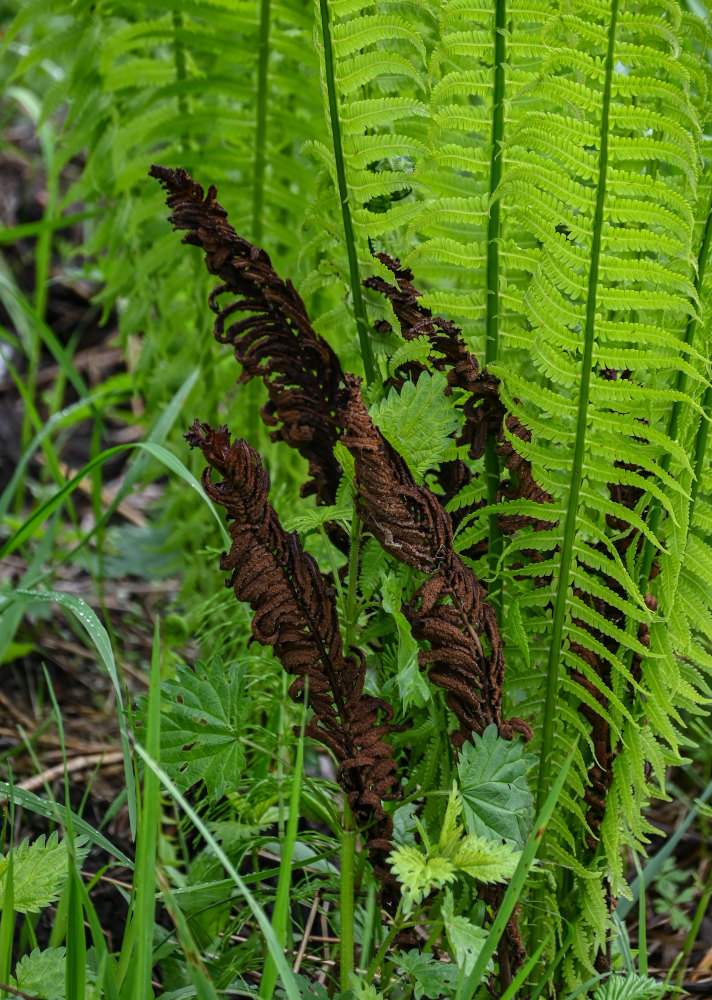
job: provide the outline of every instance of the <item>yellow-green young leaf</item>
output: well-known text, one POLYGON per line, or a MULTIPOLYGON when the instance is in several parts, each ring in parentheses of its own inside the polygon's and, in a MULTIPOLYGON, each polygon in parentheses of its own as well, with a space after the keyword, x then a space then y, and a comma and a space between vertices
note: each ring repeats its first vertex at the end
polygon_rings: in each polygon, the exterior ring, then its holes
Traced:
POLYGON ((429 857, 416 847, 402 846, 390 853, 389 860, 394 873, 403 886, 403 899, 404 913, 409 913, 414 905, 419 904, 432 890, 439 889, 456 878, 455 866, 447 859, 440 857, 429 857))
POLYGON ((449 797, 445 816, 437 848, 438 853, 445 858, 454 859, 461 844, 464 833, 464 827, 458 822, 462 811, 462 799, 454 781, 449 797))
POLYGON ((462 843, 453 860, 454 865, 461 871, 482 882, 501 882, 511 877, 522 853, 508 845, 500 843, 472 834, 462 843))
MULTIPOLYGON (((59 842, 58 835, 55 831, 46 841, 44 834, 31 844, 25 839, 17 848, 12 848, 13 860, 13 901, 15 911, 19 913, 37 913, 57 899, 68 879, 69 861, 66 840, 59 842)), ((74 839, 75 852, 79 866, 88 855, 88 837, 81 836, 74 839)), ((0 900, 3 896, 9 867, 9 855, 0 857, 0 900)))
POLYGON ((461 426, 462 414, 452 406, 451 399, 443 394, 447 384, 447 377, 438 371, 433 374, 421 373, 417 384, 407 381, 399 394, 394 387, 387 397, 370 407, 370 415, 384 436, 406 461, 417 481, 422 482, 424 474, 438 465, 444 458, 452 442, 452 436, 461 426))
POLYGON ((241 739, 246 709, 244 684, 246 667, 235 664, 225 667, 218 656, 209 663, 196 661, 194 670, 187 666, 179 666, 176 678, 163 682, 163 693, 170 707, 162 716, 161 737, 161 763, 180 790, 186 790, 203 778, 210 800, 220 799, 228 787, 237 788, 244 761, 241 739))

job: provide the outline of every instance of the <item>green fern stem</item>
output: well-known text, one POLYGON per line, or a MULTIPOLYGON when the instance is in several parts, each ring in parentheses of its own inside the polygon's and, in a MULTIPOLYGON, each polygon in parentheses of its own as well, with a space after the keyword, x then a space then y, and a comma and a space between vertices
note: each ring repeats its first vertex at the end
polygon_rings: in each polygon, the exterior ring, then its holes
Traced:
MULTIPOLYGON (((504 108, 506 41, 505 33, 506 15, 506 0, 496 0, 494 34, 495 52, 490 177, 490 204, 488 222, 486 279, 487 283, 485 364, 496 361, 499 353, 499 269, 500 201, 496 195, 502 172, 501 146, 504 134, 504 108)), ((500 477, 494 438, 490 435, 486 444, 485 465, 488 505, 496 503, 500 477)), ((490 515, 488 519, 488 561, 490 582, 494 579, 502 550, 503 542, 497 515, 490 515)), ((492 594, 490 598, 498 611, 501 604, 501 594, 492 594)))
MULTIPOLYGON (((691 522, 705 460, 709 431, 709 420, 702 418, 696 438, 694 478, 691 487, 691 496, 689 508, 689 524, 691 522)), ((700 296, 702 291, 712 238, 712 194, 711 196, 698 261, 695 289, 700 296)), ((641 554, 638 586, 644 594, 647 589, 656 549, 646 537, 641 554)), ((668 423, 667 433, 671 440, 677 440, 679 422, 682 409, 682 401, 677 399, 672 406, 668 423)), ((655 498, 651 503, 652 508, 649 523, 652 533, 656 535, 662 515, 662 505, 655 498)), ((692 315, 687 324, 684 340, 685 345, 692 345, 695 336, 698 320, 692 315)), ((674 385, 675 390, 684 393, 687 385, 687 375, 683 372, 678 371, 674 385)), ((707 388, 702 405, 705 414, 709 416, 712 410, 712 388, 707 388)), ((667 473, 670 463, 670 453, 664 453, 659 464, 667 473)))
POLYGON ((257 96, 256 127, 253 189, 252 235, 253 243, 261 247, 263 232, 264 182, 266 151, 268 71, 271 5, 269 0, 260 0, 260 20, 258 50, 257 96))
POLYGON ((356 845, 356 832, 354 818, 346 796, 344 796, 344 804, 340 883, 340 981, 341 989, 344 993, 352 987, 350 980, 354 970, 354 880, 356 845))
POLYGON ((357 593, 359 552, 361 533, 361 522, 354 505, 354 509, 350 540, 348 579, 348 587, 345 605, 344 647, 347 654, 354 644, 358 614, 356 609, 357 593))
POLYGON ((546 694, 543 723, 541 755, 537 786, 536 807, 539 811, 545 802, 551 782, 552 758, 559 679, 559 670, 564 622, 569 595, 569 584, 586 439, 595 326, 596 303, 609 149, 609 122, 615 39, 618 15, 618 0, 612 0, 606 60, 605 80, 602 101, 599 168, 587 295, 586 320, 575 441, 552 625, 551 643, 547 667, 546 694))
POLYGON ((321 25, 324 50, 324 63, 328 102, 339 196, 341 208, 355 318, 367 384, 374 382, 375 370, 372 349, 368 334, 368 326, 359 273, 354 234, 349 201, 335 83, 333 51, 329 15, 328 0, 320 0, 321 25))

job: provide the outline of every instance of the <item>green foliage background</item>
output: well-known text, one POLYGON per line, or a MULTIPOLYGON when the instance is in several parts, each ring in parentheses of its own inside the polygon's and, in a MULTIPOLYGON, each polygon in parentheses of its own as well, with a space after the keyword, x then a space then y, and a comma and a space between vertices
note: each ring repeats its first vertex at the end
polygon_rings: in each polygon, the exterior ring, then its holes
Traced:
MULTIPOLYGON (((708 30, 697 14, 675 0, 640 0, 328 0, 335 70, 328 80, 322 37, 324 8, 293 0, 184 0, 171 4, 32 0, 20 8, 3 41, 7 101, 35 117, 41 133, 54 219, 80 204, 97 211, 85 224, 84 266, 100 281, 104 314, 116 308, 136 392, 146 400, 145 424, 150 428, 191 371, 197 378, 183 412, 229 425, 263 451, 278 474, 273 502, 291 514, 304 471, 298 457, 272 445, 256 416, 260 390, 235 386, 233 361, 213 343, 205 301, 212 285, 197 254, 183 248, 166 223, 161 194, 145 177, 151 161, 185 168, 205 186, 214 183, 237 231, 266 247, 278 271, 294 280, 318 329, 338 351, 345 369, 362 369, 352 305, 355 272, 346 245, 337 181, 344 170, 359 278, 386 272, 371 252, 383 249, 413 267, 424 304, 462 325, 469 346, 502 382, 503 398, 532 436, 510 438, 552 500, 540 516, 552 526, 500 538, 494 506, 501 470, 491 443, 470 490, 454 502, 489 500, 457 536, 463 551, 489 533, 489 553, 473 565, 495 594, 505 635, 509 706, 534 724, 539 806, 575 737, 579 748, 546 845, 547 865, 530 885, 562 936, 569 923, 576 929, 564 976, 572 986, 586 978, 610 925, 605 893, 626 894, 621 847, 643 850, 650 830, 642 811, 652 795, 665 796, 665 767, 684 758, 689 721, 708 712, 712 658, 712 523, 709 255, 712 178, 708 141, 712 104, 708 30), (607 721, 615 758, 598 848, 590 851, 584 793, 595 750, 582 702, 607 721), (344 158, 336 156, 325 94, 333 84, 344 158), (614 543, 631 530, 645 539, 621 552, 614 543), (616 498, 637 489, 633 509, 616 498)), ((395 398, 372 390, 373 415, 393 444, 401 431, 413 471, 421 476, 443 457, 457 412, 436 407, 437 428, 418 425, 438 376, 395 398)), ((205 571, 204 545, 214 543, 214 528, 175 482, 161 510, 170 548, 182 550, 185 592, 211 593, 219 576, 205 571)), ((422 705, 415 722, 431 740, 413 772, 435 784, 447 784, 437 728, 422 705)), ((370 338, 382 375, 403 344, 382 328, 370 338)), ((369 323, 393 318, 385 301, 365 292, 369 323)), ((526 502, 512 501, 505 512, 534 514, 526 502)), ((376 632, 385 612, 376 608, 367 627, 376 632)), ((182 449, 177 426, 168 439, 182 449)))

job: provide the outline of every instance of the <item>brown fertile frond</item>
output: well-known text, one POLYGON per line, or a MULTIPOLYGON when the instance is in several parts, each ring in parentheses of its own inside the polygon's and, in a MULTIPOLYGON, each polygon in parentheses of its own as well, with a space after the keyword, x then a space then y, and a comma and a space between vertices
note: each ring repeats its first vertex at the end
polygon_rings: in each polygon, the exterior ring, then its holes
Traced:
POLYGON ((503 737, 512 738, 519 732, 529 739, 532 730, 520 719, 501 720, 501 708, 504 665, 503 647, 493 607, 486 601, 486 592, 473 572, 452 548, 452 521, 431 489, 416 484, 406 465, 373 424, 361 397, 359 378, 347 374, 342 404, 337 416, 345 431, 342 441, 354 457, 358 509, 364 523, 388 553, 416 569, 431 575, 402 610, 412 625, 414 637, 430 642, 430 649, 419 654, 421 665, 430 667, 429 678, 447 692, 447 703, 460 722, 460 729, 451 738, 457 748, 475 732, 479 734, 492 722, 503 737))
POLYGON ((216 188, 212 185, 206 194, 184 169, 175 170, 154 165, 149 172, 168 192, 167 203, 173 212, 170 219, 175 229, 186 230, 185 243, 201 247, 205 253, 207 270, 223 281, 210 295, 210 307, 217 315, 214 328, 216 340, 233 345, 236 358, 243 367, 241 383, 260 376, 268 390, 269 400, 262 410, 263 421, 274 428, 272 440, 280 440, 295 448, 309 463, 310 481, 302 486, 302 495, 316 494, 318 504, 333 504, 342 471, 332 452, 337 436, 333 421, 334 401, 342 376, 339 360, 327 342, 313 330, 303 303, 291 281, 283 281, 275 271, 267 253, 238 235, 228 221, 226 210, 216 201, 216 188), (238 298, 223 308, 218 299, 227 292, 238 298))
POLYGON ((449 391, 456 387, 468 393, 469 397, 464 407, 465 423, 459 443, 468 444, 470 457, 477 460, 483 456, 488 435, 492 433, 496 437, 500 432, 504 411, 498 394, 499 379, 480 370, 476 357, 468 350, 460 329, 451 321, 432 315, 432 311, 418 303, 421 293, 412 285, 413 273, 409 268, 401 268, 400 260, 385 253, 377 253, 376 257, 396 278, 395 286, 379 276, 372 276, 364 281, 365 286, 380 292, 388 298, 400 325, 402 335, 407 341, 423 336, 428 338, 433 351, 428 360, 432 367, 447 374, 449 391))
MULTIPOLYGON (((480 370, 476 357, 468 350, 461 331, 454 323, 443 319, 418 303, 421 294, 413 285, 413 272, 408 268, 401 268, 400 261, 383 252, 375 255, 394 276, 397 284, 390 284, 379 276, 372 276, 364 282, 366 286, 382 293, 388 298, 401 327, 401 334, 407 341, 423 335, 429 339, 433 352, 428 359, 431 366, 448 374, 448 392, 456 387, 470 394, 463 408, 465 423, 458 443, 468 445, 470 459, 477 460, 484 455, 487 439, 491 434, 498 442, 496 450, 514 479, 508 483, 502 483, 496 502, 523 498, 542 503, 551 503, 551 496, 534 481, 530 462, 518 454, 504 432, 504 426, 519 439, 529 441, 531 434, 513 414, 507 412, 500 398, 500 379, 480 370)), ((457 492, 456 483, 467 484, 469 472, 462 462, 444 463, 437 475, 445 494, 442 503, 447 503, 457 492)), ((550 527, 550 522, 520 515, 499 515, 500 530, 507 535, 529 524, 540 530, 550 527)), ((471 507, 460 510, 457 515, 460 520, 477 508, 471 507)), ((420 371, 409 370, 409 375, 415 382, 420 371)), ((409 364, 425 371, 416 361, 409 364)))
POLYGON ((268 500, 269 478, 257 452, 241 439, 232 443, 226 426, 215 430, 196 420, 186 437, 191 447, 199 447, 209 465, 203 472, 202 485, 209 498, 226 509, 232 541, 230 552, 222 554, 220 568, 232 572, 227 582, 238 599, 247 602, 253 610, 252 633, 259 643, 272 646, 286 671, 297 676, 288 692, 295 701, 302 699, 308 682, 308 703, 314 714, 305 731, 332 751, 338 762, 337 780, 343 788, 359 825, 368 826, 366 836, 373 867, 383 886, 384 906, 396 905, 401 894, 385 860, 391 848, 392 820, 383 807, 383 801, 397 797, 396 760, 384 738, 398 729, 390 723, 393 712, 387 702, 363 692, 367 667, 361 654, 344 655, 333 588, 327 584, 312 556, 303 551, 297 533, 286 533, 268 500), (211 482, 211 467, 223 477, 221 482, 211 482))

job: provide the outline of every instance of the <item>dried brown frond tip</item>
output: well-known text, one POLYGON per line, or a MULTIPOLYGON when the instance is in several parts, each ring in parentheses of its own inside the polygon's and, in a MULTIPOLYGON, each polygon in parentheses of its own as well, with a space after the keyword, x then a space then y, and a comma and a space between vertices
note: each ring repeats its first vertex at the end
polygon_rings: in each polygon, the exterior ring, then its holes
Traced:
POLYGON ((384 905, 393 910, 401 894, 385 860, 391 847, 392 822, 382 803, 398 795, 396 760, 385 738, 397 728, 391 724, 392 710, 388 703, 364 692, 366 666, 361 654, 344 655, 334 592, 325 580, 312 556, 303 551, 297 533, 286 533, 268 499, 270 480, 257 452, 242 439, 232 443, 226 426, 215 429, 196 421, 185 436, 191 446, 199 448, 209 464, 202 474, 202 486, 209 498, 226 509, 232 543, 229 553, 222 554, 220 566, 231 573, 226 585, 233 587, 237 599, 248 602, 253 612, 252 631, 256 641, 273 647, 285 670, 296 677, 288 692, 295 701, 302 701, 308 683, 308 703, 314 714, 306 729, 308 735, 330 749, 338 762, 337 779, 344 790, 359 825, 368 827, 365 835, 373 868, 382 885, 384 905), (211 468, 223 478, 212 483, 211 468))
POLYGON ((337 436, 333 421, 334 400, 343 374, 338 359, 326 341, 314 332, 302 301, 291 281, 283 281, 275 271, 267 253, 238 235, 228 221, 225 209, 216 201, 217 189, 212 185, 205 196, 202 187, 184 170, 153 165, 149 173, 167 190, 173 228, 188 231, 182 242, 201 247, 205 253, 207 270, 223 281, 210 295, 210 306, 217 315, 213 334, 221 342, 231 344, 243 370, 241 382, 259 376, 267 388, 270 399, 261 412, 265 423, 275 428, 271 437, 293 446, 309 463, 310 480, 302 489, 303 496, 315 492, 318 503, 333 504, 342 471, 332 452, 337 436), (237 298, 223 307, 220 300, 228 292, 237 298))
POLYGON ((501 710, 504 663, 503 646, 493 607, 486 601, 486 592, 473 572, 453 549, 451 519, 429 487, 416 484, 407 466, 374 425, 361 398, 360 379, 348 374, 338 417, 344 429, 343 443, 354 456, 358 510, 365 524, 387 552, 421 572, 432 574, 402 610, 412 625, 414 637, 428 641, 431 648, 418 654, 422 666, 429 666, 429 679, 447 692, 446 701, 461 725, 451 739, 457 748, 475 733, 481 734, 491 722, 506 739, 519 733, 530 739, 531 728, 521 719, 502 720, 501 710))

